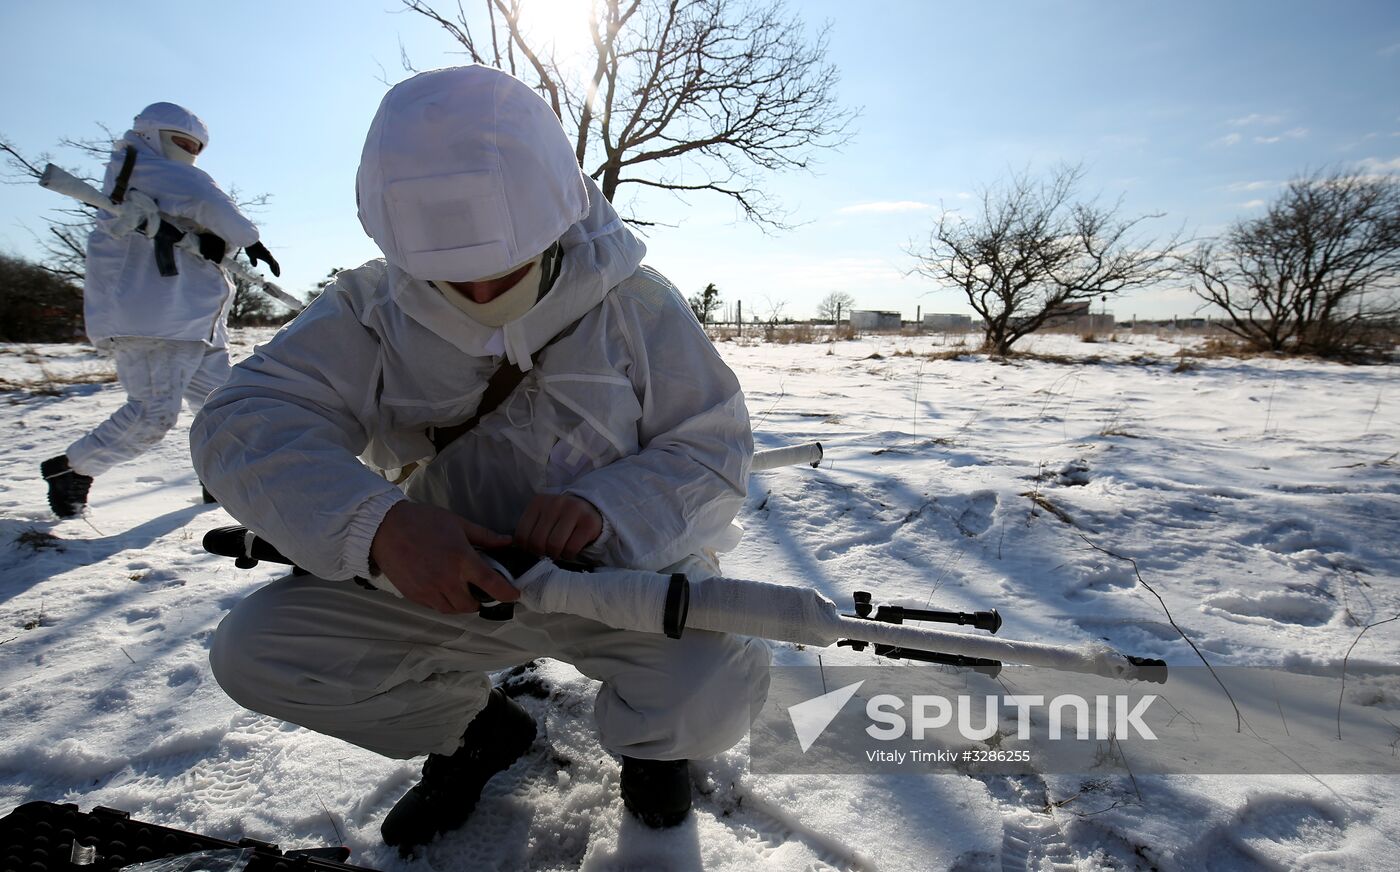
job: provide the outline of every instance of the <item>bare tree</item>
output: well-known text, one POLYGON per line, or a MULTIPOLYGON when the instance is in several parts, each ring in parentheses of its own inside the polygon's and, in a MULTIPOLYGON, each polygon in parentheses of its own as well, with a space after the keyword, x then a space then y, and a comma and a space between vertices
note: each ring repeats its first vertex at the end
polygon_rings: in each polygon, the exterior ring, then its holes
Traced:
POLYGON ((1372 341, 1374 329, 1400 316, 1400 178, 1334 170, 1295 177, 1261 217, 1235 222, 1221 238, 1206 241, 1184 258, 1194 293, 1226 316, 1221 326, 1259 350, 1339 356, 1361 350, 1372 341))
POLYGON ((973 309, 984 319, 984 348, 995 355, 1007 355, 1016 341, 1072 310, 1072 306, 1155 283, 1174 272, 1172 256, 1178 244, 1176 236, 1161 245, 1152 239, 1132 238, 1139 225, 1156 214, 1126 220, 1119 217, 1121 202, 1111 207, 1074 199, 1083 175, 1082 165, 1060 165, 1042 182, 1021 171, 999 187, 984 189, 981 196, 981 214, 968 218, 945 209, 925 246, 908 250, 919 264, 912 271, 963 291, 973 309))
POLYGON ((689 298, 688 302, 698 321, 703 325, 707 325, 712 315, 721 305, 720 292, 714 283, 708 283, 702 291, 689 298))
MULTIPOLYGON (((765 228, 786 228, 786 212, 758 184, 763 172, 808 168, 814 151, 844 144, 856 113, 840 107, 836 99, 837 71, 827 60, 829 24, 809 40, 799 16, 789 14, 781 0, 591 0, 589 22, 591 45, 581 75, 570 75, 547 35, 532 32, 522 9, 530 0, 481 0, 486 19, 468 17, 460 0, 402 0, 406 8, 436 22, 464 47, 473 61, 499 67, 534 84, 575 137, 577 159, 610 202, 625 185, 676 193, 713 192, 732 198, 748 219, 765 228), (456 6, 445 14, 436 8, 456 6)), ((655 224, 633 216, 635 224, 655 224)))
POLYGON ((763 295, 765 313, 762 317, 755 315, 755 321, 760 320, 769 325, 776 325, 779 321, 784 320, 784 312, 788 304, 788 300, 774 300, 770 295, 763 295))
MULTIPOLYGON (((85 273, 86 240, 92 228, 95 210, 71 201, 53 211, 46 219, 48 234, 34 234, 44 252, 39 266, 66 280, 81 283, 85 273)), ((4 181, 8 184, 36 184, 43 171, 43 167, 53 159, 48 152, 29 158, 10 140, 0 135, 0 151, 5 157, 4 181)), ((104 127, 105 139, 85 140, 64 139, 59 142, 61 147, 76 152, 90 163, 94 160, 106 161, 112 136, 104 127)), ((100 181, 71 166, 64 169, 99 188, 100 181)))
POLYGON ((849 293, 842 291, 832 291, 817 304, 817 317, 824 320, 838 321, 843 313, 849 317, 855 302, 854 298, 849 293))

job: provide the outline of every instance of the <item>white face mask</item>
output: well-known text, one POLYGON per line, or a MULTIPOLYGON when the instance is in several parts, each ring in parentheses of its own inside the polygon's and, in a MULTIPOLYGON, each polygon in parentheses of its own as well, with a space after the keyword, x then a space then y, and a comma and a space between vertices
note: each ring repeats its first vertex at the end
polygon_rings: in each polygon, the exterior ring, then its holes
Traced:
POLYGON ((530 264, 530 268, 518 282, 487 303, 476 303, 460 292, 443 282, 432 283, 446 299, 475 321, 489 327, 498 328, 521 317, 533 307, 539 297, 542 257, 536 257, 530 264))
POLYGON ((180 131, 165 129, 160 131, 160 148, 162 153, 166 158, 190 165, 194 164, 199 151, 202 151, 202 144, 188 135, 180 131), (196 151, 192 152, 176 142, 177 137, 183 141, 193 143, 197 146, 196 151))

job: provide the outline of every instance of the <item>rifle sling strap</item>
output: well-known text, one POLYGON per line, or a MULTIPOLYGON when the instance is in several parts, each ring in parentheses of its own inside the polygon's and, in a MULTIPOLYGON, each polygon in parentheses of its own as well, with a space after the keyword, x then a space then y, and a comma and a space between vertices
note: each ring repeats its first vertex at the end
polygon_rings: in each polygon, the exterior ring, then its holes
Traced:
MULTIPOLYGON (((506 357, 491 375, 474 415, 465 421, 452 426, 430 428, 427 435, 439 454, 450 444, 475 427, 481 420, 509 397, 524 378, 524 372, 506 357)), ((541 347, 541 352, 560 339, 572 333, 580 321, 575 321, 559 332, 541 347)))
POLYGON ((125 153, 122 166, 115 181, 113 189, 109 197, 114 204, 121 204, 124 199, 134 167, 137 155, 136 150, 133 146, 129 145, 125 149, 125 153))
POLYGON ((456 425, 431 428, 429 435, 436 451, 440 454, 446 446, 476 426, 482 418, 497 407, 513 392, 525 375, 523 371, 515 364, 506 359, 491 375, 476 411, 469 419, 456 425))
POLYGON ((184 231, 162 219, 160 222, 157 234, 153 237, 154 255, 159 275, 163 277, 173 277, 178 275, 178 268, 175 252, 175 248, 185 235, 184 231))
MULTIPOLYGON (((152 237, 155 261, 159 275, 163 277, 173 277, 178 275, 178 267, 175 255, 175 247, 185 235, 183 231, 162 219, 156 234, 152 237)), ((122 166, 115 180, 109 199, 118 206, 124 201, 137 157, 137 152, 134 146, 126 145, 122 166)))

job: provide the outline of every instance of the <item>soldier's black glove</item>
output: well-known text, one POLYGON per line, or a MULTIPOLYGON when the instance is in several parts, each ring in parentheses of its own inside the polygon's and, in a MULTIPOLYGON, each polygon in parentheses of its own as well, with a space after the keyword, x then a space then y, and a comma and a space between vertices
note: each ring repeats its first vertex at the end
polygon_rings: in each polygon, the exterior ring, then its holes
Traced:
POLYGON ((198 234, 199 253, 206 259, 217 264, 223 260, 227 252, 227 244, 223 238, 214 233, 205 231, 198 234))
POLYGON ((260 260, 266 262, 270 270, 275 277, 280 277, 280 265, 260 240, 252 245, 245 248, 245 253, 253 265, 257 266, 260 260))

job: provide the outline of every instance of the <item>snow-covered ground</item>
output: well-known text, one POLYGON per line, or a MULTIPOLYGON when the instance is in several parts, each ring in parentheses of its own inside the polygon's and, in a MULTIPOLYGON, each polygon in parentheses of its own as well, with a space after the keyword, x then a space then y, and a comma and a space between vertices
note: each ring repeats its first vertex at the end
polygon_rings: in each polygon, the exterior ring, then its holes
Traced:
MULTIPOLYGON (((591 734, 591 683, 566 665, 544 661, 507 679, 544 728, 531 754, 491 784, 469 825, 406 862, 378 842, 378 825, 394 799, 416 779, 417 761, 392 761, 242 709, 224 696, 207 671, 206 650, 216 622, 237 599, 278 574, 272 566, 243 571, 200 550, 204 531, 232 521, 220 508, 204 506, 186 455, 187 420, 154 452, 97 480, 87 518, 57 523, 47 511, 37 465, 122 402, 108 362, 83 346, 0 347, 0 642, 0 814, 34 798, 118 807, 149 821, 231 839, 244 835, 290 847, 343 842, 359 864, 382 869, 1084 869, 1392 869, 1400 816, 1400 779, 1393 776, 1149 776, 1087 779, 1080 776, 781 776, 750 773, 745 746, 696 765, 697 813, 676 831, 646 832, 621 812, 616 765, 591 734)), ((1180 625, 1215 663, 1315 671, 1338 665, 1364 626, 1400 613, 1400 370, 1304 361, 1197 357, 1192 341, 1123 335, 1093 344, 1048 335, 1027 344, 1046 358, 999 363, 975 356, 947 360, 947 337, 872 337, 830 344, 719 343, 746 388, 759 449, 820 439, 825 463, 755 474, 741 520, 749 532, 725 563, 726 574, 814 586, 845 606, 856 588, 958 608, 1000 608, 1008 637, 1066 644, 1100 641, 1180 666, 1198 662, 1128 565, 1088 543, 1131 557, 1180 625)), ((1400 665, 1400 622, 1373 627, 1351 653, 1351 664, 1400 665)), ((815 652, 780 645, 775 663, 812 665, 815 652)), ((870 663, 869 654, 824 651, 826 666, 870 663)), ((239 334, 234 357, 246 355, 259 334, 239 334)), ((1400 699, 1385 693, 1370 703, 1394 711, 1400 699)))

